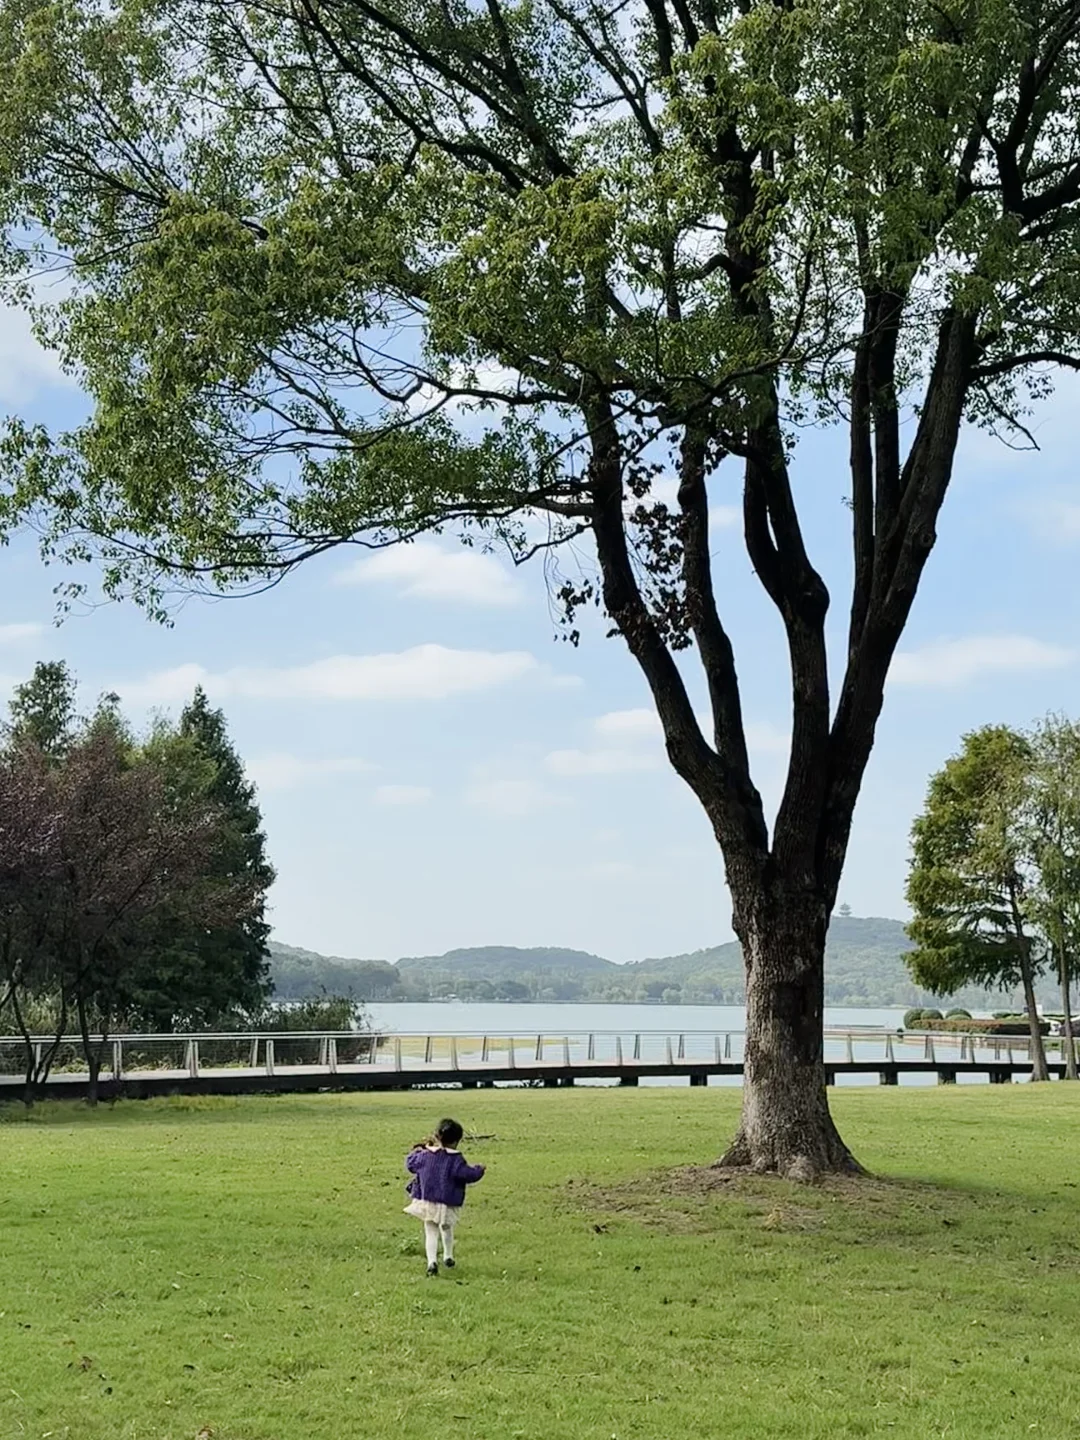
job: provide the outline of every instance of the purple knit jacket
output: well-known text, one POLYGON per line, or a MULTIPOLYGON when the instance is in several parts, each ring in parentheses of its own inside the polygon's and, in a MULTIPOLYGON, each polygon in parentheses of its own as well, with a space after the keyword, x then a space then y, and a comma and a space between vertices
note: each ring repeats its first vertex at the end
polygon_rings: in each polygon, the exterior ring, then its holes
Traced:
POLYGON ((407 1187, 407 1192, 415 1199, 456 1207, 464 1204, 466 1186, 479 1181, 486 1171, 483 1165, 470 1166, 458 1151, 439 1149, 434 1150, 420 1149, 408 1154, 405 1161, 406 1168, 414 1177, 407 1187))

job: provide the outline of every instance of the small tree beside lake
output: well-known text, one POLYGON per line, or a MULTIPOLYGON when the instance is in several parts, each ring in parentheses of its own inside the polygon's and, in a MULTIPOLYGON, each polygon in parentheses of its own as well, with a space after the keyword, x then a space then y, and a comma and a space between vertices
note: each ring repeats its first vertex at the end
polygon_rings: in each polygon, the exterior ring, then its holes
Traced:
POLYGON ((1034 1080, 1049 1078, 1033 982, 1047 966, 1057 970, 1063 1003, 1067 1078, 1077 1078, 1072 1038, 1070 985, 1075 948, 1080 938, 1080 728, 1053 716, 1026 735, 1003 726, 987 726, 964 737, 962 748, 931 780, 924 810, 914 823, 907 897, 914 914, 907 928, 915 947, 905 958, 915 981, 936 994, 950 995, 970 984, 1005 989, 1022 986, 1031 1040, 1034 1080))

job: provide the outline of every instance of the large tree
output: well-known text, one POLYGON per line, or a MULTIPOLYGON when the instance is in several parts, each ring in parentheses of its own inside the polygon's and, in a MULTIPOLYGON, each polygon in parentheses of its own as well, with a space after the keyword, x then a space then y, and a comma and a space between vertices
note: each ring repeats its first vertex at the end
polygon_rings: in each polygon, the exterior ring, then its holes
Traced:
POLYGON ((108 592, 132 592, 157 609, 173 580, 227 587, 271 579, 337 544, 383 545, 440 529, 507 543, 518 558, 587 534, 599 578, 570 576, 559 590, 568 617, 596 598, 648 680, 673 766, 703 805, 721 850, 748 978, 743 1122, 725 1158, 800 1176, 854 1165, 829 1115, 821 1060, 825 936, 890 666, 932 547, 965 416, 1009 428, 1053 366, 1078 364, 1080 150, 1074 118, 1080 39, 1077 0, 624 0, 252 0, 241 8, 226 0, 1 0, 0 210, 13 275, 44 261, 67 269, 66 289, 27 288, 42 336, 85 383, 93 414, 70 434, 48 436, 14 424, 4 449, 13 478, 11 518, 36 505, 50 554, 103 555, 108 592), (771 826, 750 770, 735 654, 717 595, 708 516, 717 487, 741 491, 746 553, 787 635, 793 732, 786 786, 771 826), (825 637, 830 592, 808 549, 796 497, 801 426, 816 420, 844 426, 852 556, 846 635, 832 691, 825 637), (694 703, 701 689, 711 712, 703 730, 694 703))
POLYGON ((1035 924, 1034 903, 1037 881, 1032 867, 1028 827, 1033 756, 1029 739, 1003 726, 989 726, 965 736, 961 751, 931 778, 925 807, 914 823, 907 897, 914 916, 907 928, 916 947, 904 957, 917 983, 935 994, 948 995, 967 985, 1006 988, 1022 985, 1029 1022, 1034 1081, 1049 1078, 1033 982, 1046 954, 1035 924))

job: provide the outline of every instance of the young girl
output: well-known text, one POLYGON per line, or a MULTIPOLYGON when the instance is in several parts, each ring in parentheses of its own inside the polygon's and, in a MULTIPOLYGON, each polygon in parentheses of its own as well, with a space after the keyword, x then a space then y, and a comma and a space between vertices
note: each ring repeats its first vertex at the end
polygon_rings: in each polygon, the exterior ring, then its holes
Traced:
POLYGON ((406 1167, 413 1177, 406 1189, 412 1200, 404 1211, 424 1221, 427 1276, 438 1275, 438 1247, 441 1235, 444 1261, 447 1268, 454 1268, 453 1248, 454 1230, 465 1199, 465 1187, 481 1179, 485 1172, 484 1165, 469 1166, 457 1148, 463 1136, 462 1126, 450 1118, 439 1123, 433 1136, 413 1148, 406 1158, 406 1167))

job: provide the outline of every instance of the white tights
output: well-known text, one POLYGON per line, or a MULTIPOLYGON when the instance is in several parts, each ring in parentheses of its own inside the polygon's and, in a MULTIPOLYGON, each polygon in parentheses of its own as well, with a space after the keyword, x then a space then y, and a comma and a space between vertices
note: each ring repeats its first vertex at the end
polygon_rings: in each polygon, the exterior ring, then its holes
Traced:
POLYGON ((442 1240, 443 1256, 445 1260, 453 1260, 453 1244, 454 1234, 452 1225, 440 1226, 431 1221, 424 1221, 426 1258, 429 1265, 437 1264, 440 1235, 442 1240))

